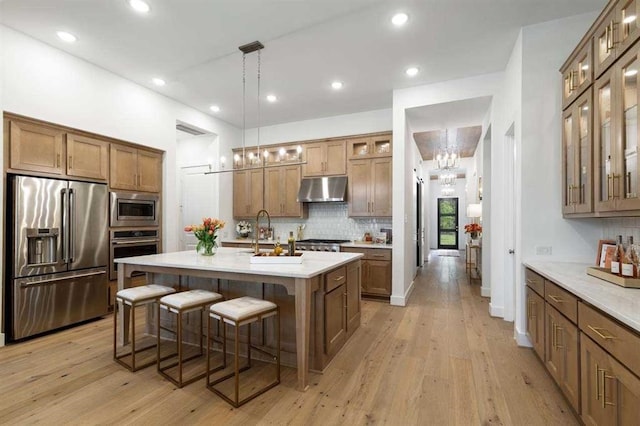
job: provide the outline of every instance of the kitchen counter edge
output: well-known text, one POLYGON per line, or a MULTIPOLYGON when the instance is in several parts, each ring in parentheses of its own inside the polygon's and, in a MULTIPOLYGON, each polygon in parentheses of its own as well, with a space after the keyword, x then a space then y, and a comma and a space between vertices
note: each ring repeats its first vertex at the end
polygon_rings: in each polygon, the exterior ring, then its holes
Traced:
POLYGON ((640 333, 640 289, 626 288, 612 284, 598 278, 587 275, 586 269, 593 265, 582 263, 554 262, 545 261, 524 261, 523 265, 572 293, 578 297, 640 333))

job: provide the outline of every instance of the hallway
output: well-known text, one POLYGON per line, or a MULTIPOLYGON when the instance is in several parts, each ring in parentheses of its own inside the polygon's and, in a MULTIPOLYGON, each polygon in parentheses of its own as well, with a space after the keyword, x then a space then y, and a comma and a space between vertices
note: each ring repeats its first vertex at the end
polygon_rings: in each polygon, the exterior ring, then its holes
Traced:
POLYGON ((202 380, 179 390, 160 377, 153 367, 131 374, 111 360, 111 317, 51 335, 0 349, 0 392, 7 397, 0 399, 0 423, 32 423, 39 421, 49 424, 71 423, 88 424, 104 423, 211 424, 337 424, 442 425, 447 424, 568 425, 579 424, 541 363, 530 349, 518 348, 513 339, 513 324, 488 317, 488 300, 479 296, 480 285, 476 280, 471 286, 464 272, 464 257, 440 257, 432 255, 416 279, 415 289, 408 306, 401 308, 374 301, 363 301, 362 325, 324 373, 311 375, 311 388, 305 393, 296 392, 295 369, 283 368, 282 384, 239 409, 234 409, 205 389, 202 380))

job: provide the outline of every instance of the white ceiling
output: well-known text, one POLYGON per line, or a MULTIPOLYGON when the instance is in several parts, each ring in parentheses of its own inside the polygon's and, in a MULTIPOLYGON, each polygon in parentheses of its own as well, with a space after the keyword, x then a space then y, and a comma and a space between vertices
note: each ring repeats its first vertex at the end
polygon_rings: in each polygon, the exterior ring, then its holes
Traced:
MULTIPOLYGON (((280 99, 275 103, 261 102, 260 124, 265 125, 392 107, 392 89, 465 77, 504 69, 520 27, 557 18, 603 9, 605 0, 306 0, 147 0, 153 10, 146 17, 133 12, 125 0, 5 0, 0 3, 1 23, 206 113, 242 127, 242 55, 236 47, 259 39, 266 47, 262 52, 262 95, 273 92, 280 99), (409 22, 402 28, 392 27, 390 17, 400 9, 409 14, 409 22), (66 30, 79 37, 75 44, 65 44, 54 35, 57 30, 66 30), (159 89, 149 81, 154 76, 165 78, 167 85, 159 89), (343 90, 336 92, 329 87, 334 78, 345 82, 343 90), (420 67, 420 73, 411 79, 403 71, 410 66, 420 67), (220 113, 212 113, 208 107, 213 104, 221 106, 220 113)), ((257 125, 256 53, 247 56, 247 128, 257 125)))

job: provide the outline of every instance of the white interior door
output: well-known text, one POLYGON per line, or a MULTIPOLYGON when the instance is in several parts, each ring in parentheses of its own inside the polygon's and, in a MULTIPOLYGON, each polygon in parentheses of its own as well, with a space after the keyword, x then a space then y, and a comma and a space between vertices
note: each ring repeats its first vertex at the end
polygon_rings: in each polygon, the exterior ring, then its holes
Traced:
POLYGON ((191 168, 181 170, 181 198, 179 227, 180 225, 179 235, 181 235, 180 244, 183 250, 195 249, 197 242, 196 238, 190 233, 184 232, 184 227, 188 225, 197 224, 201 224, 204 217, 210 217, 215 218, 219 216, 218 193, 218 174, 210 174, 206 175, 202 172, 198 172, 191 168))

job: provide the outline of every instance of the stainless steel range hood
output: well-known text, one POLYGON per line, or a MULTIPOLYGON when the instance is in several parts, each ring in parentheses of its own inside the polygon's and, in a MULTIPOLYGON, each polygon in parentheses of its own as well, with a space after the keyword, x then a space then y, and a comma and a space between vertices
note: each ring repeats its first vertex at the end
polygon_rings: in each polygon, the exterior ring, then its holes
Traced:
POLYGON ((346 201, 347 176, 337 176, 335 177, 303 178, 300 187, 297 198, 298 202, 342 202, 346 201))

